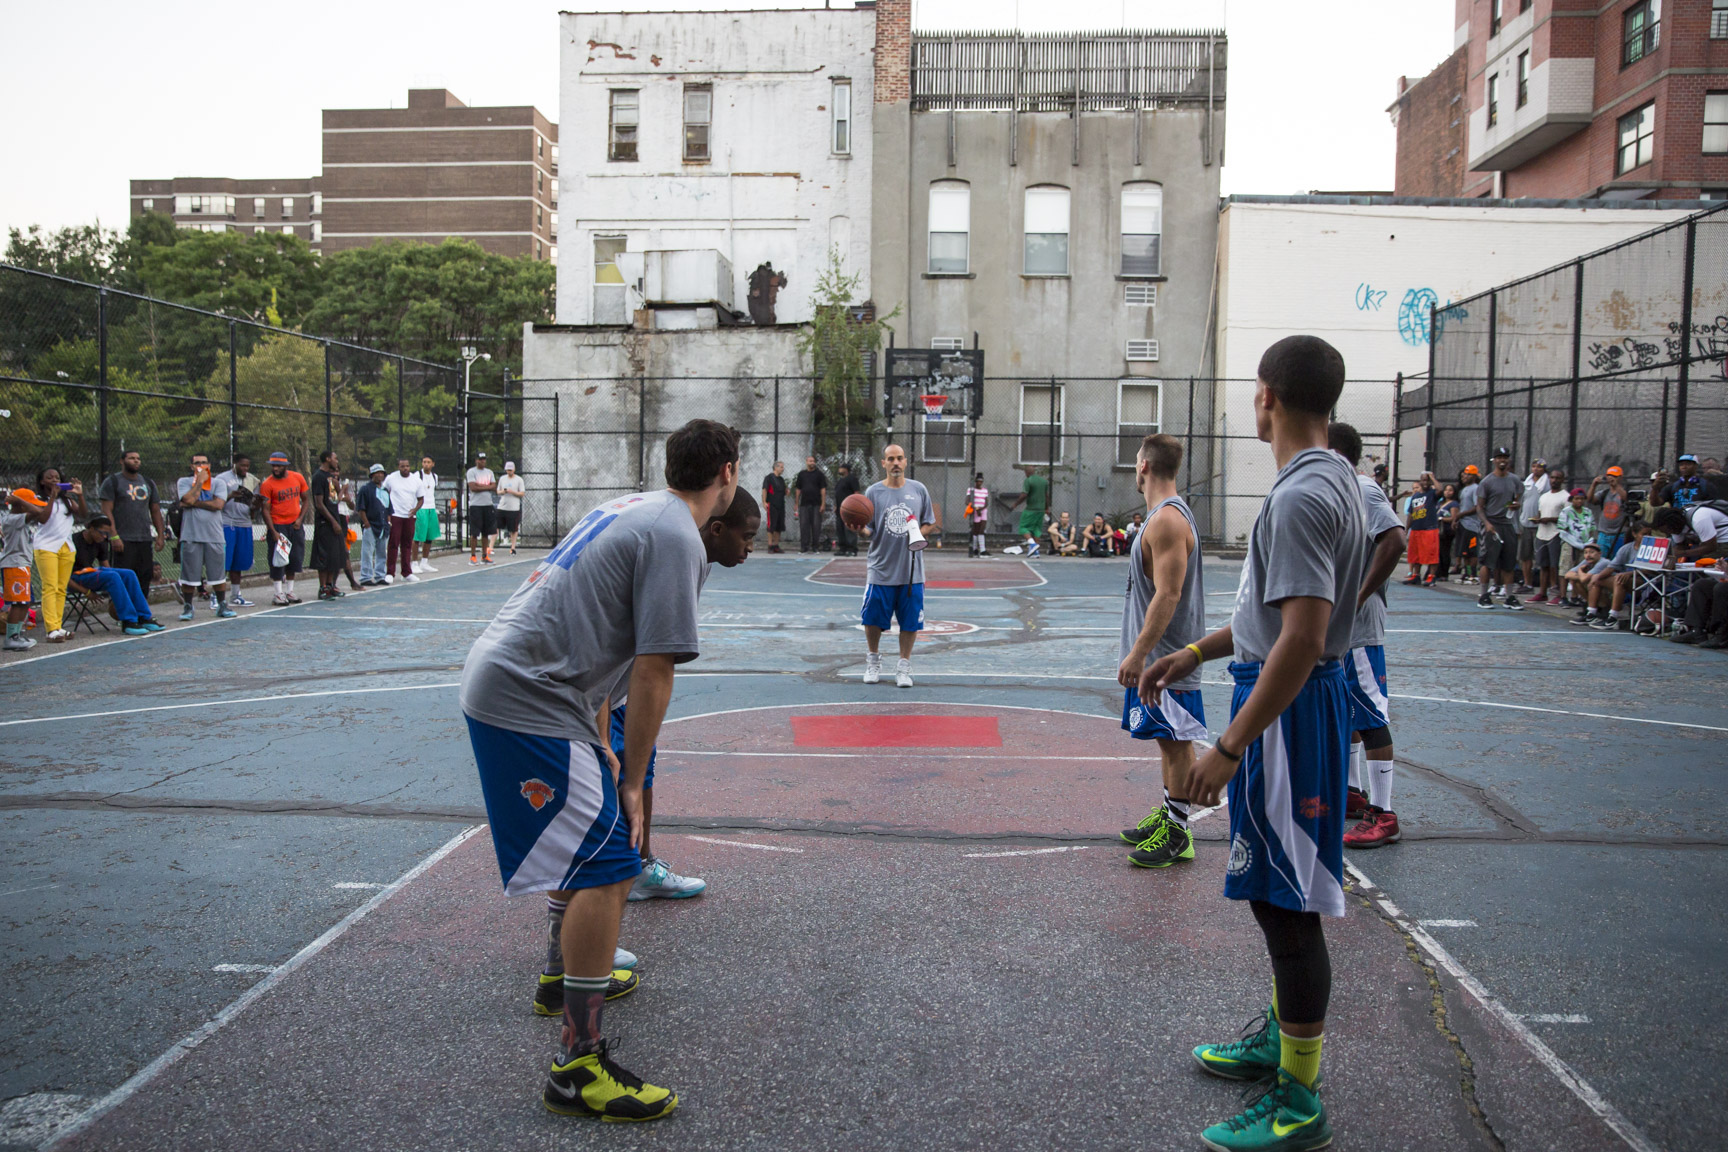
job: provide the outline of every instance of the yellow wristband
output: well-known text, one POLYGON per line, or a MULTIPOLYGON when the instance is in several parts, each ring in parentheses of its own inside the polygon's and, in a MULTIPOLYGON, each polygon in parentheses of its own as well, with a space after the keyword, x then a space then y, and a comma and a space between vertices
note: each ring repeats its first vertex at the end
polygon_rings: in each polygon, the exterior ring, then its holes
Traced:
POLYGON ((1198 664, 1204 664, 1205 658, 1197 644, 1191 643, 1185 646, 1186 650, 1193 652, 1196 658, 1198 664))

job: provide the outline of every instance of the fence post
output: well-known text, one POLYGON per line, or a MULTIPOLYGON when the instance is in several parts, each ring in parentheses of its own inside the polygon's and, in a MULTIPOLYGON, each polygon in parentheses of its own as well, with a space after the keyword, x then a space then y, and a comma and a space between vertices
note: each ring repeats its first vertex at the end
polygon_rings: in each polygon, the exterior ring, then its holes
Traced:
POLYGON ((552 482, 553 514, 552 537, 554 543, 561 538, 559 515, 559 489, 560 485, 559 456, 561 430, 559 414, 560 408, 560 394, 554 389, 552 396, 553 433, 552 438, 552 482))
POLYGON ((1437 345, 1442 334, 1440 309, 1437 305, 1430 305, 1429 325, 1426 420, 1424 432, 1424 470, 1432 472, 1436 467, 1435 459, 1434 414, 1437 383, 1436 373, 1437 345))
POLYGON ((509 413, 510 391, 510 370, 506 367, 503 371, 502 402, 502 426, 501 455, 504 460, 510 460, 512 455, 509 445, 509 413))
POLYGON ((638 384, 638 491, 646 491, 646 392, 647 376, 639 376, 638 384))
POLYGON ((1575 265, 1574 304, 1572 351, 1572 373, 1569 417, 1567 469, 1574 475, 1588 474, 1588 469, 1580 470, 1577 463, 1578 408, 1581 400, 1582 332, 1584 274, 1584 262, 1580 259, 1575 265))
POLYGON ((1191 494, 1193 486, 1192 481, 1194 446, 1194 404, 1196 384, 1194 376, 1189 376, 1188 381, 1187 418, 1187 431, 1185 453, 1186 477, 1184 491, 1191 494))
POLYGON ((1671 382, 1665 374, 1662 380, 1662 395, 1658 451, 1655 463, 1660 468, 1667 455, 1667 441, 1668 421, 1670 410, 1671 382))
POLYGON ((781 385, 780 376, 775 376, 774 381, 774 406, 773 429, 773 459, 777 461, 780 456, 779 440, 780 434, 780 411, 781 385))
POLYGON ((1484 462, 1493 458, 1495 432, 1495 391, 1497 344, 1497 292, 1489 292, 1488 350, 1486 384, 1486 444, 1483 457, 1484 462))
POLYGON ((230 319, 229 326, 229 459, 231 465, 238 448, 237 430, 238 418, 237 385, 237 322, 230 319))
POLYGON ((398 428, 398 459, 402 458, 405 454, 405 431, 404 427, 405 413, 405 359, 399 354, 396 358, 398 363, 398 382, 397 413, 396 420, 398 428))
POLYGON ((99 347, 98 404, 98 483, 106 475, 105 471, 109 458, 108 391, 107 288, 100 288, 98 294, 98 343, 99 347))
POLYGON ((331 346, 327 339, 324 343, 324 382, 326 435, 325 439, 326 449, 332 448, 333 443, 333 432, 332 405, 333 395, 330 364, 331 346))
MULTIPOLYGON (((1685 453, 1689 402, 1690 352, 1692 340, 1692 317, 1696 252, 1696 218, 1688 218, 1686 222, 1685 257, 1680 325, 1681 329, 1678 395, 1676 410, 1675 453, 1685 453)), ((1658 467, 1665 466, 1666 454, 1657 460, 1658 467)))
POLYGON ((1537 450, 1535 441, 1534 406, 1534 377, 1527 378, 1526 418, 1524 432, 1526 454, 1530 460, 1535 460, 1537 450))
POLYGON ((1399 490, 1399 446, 1401 438, 1402 420, 1403 372, 1396 372, 1394 380, 1395 392, 1393 410, 1393 425, 1391 442, 1389 446, 1389 477, 1394 494, 1399 490))

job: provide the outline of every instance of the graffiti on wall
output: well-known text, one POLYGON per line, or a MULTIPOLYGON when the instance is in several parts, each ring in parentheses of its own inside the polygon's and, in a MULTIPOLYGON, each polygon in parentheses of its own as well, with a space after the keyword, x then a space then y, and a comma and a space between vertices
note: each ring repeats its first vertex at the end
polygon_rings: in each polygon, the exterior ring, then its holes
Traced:
MULTIPOLYGON (((1691 324, 1692 355, 1704 359, 1718 378, 1728 379, 1728 315, 1718 315, 1713 321, 1691 324)), ((1664 339, 1670 359, 1678 359, 1686 353, 1686 339, 1681 333, 1681 324, 1671 321, 1668 325, 1670 335, 1664 339)))
MULTIPOLYGON (((1408 288, 1398 306, 1396 321, 1399 335, 1408 345, 1420 347, 1431 343, 1435 335, 1431 321, 1435 309, 1439 308, 1437 321, 1442 331, 1447 321, 1465 319, 1469 312, 1455 305, 1440 306, 1438 294, 1430 287, 1408 288)), ((1357 310, 1363 312, 1380 312, 1390 294, 1390 290, 1375 288, 1370 282, 1360 282, 1355 289, 1354 303, 1357 310)))

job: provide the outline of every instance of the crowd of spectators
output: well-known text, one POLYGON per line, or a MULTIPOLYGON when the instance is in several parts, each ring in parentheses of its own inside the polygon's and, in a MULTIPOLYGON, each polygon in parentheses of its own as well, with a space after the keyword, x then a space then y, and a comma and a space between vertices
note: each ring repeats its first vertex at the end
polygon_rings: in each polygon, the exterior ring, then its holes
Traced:
POLYGON ((1670 640, 1713 649, 1728 649, 1728 481, 1717 458, 1681 454, 1673 473, 1660 469, 1649 476, 1648 488, 1632 488, 1622 466, 1612 464, 1584 483, 1536 458, 1520 480, 1512 470, 1510 450, 1497 448, 1486 472, 1474 464, 1463 467, 1455 482, 1442 484, 1432 473, 1423 473, 1411 488, 1395 497, 1403 503, 1409 534, 1407 585, 1430 585, 1454 581, 1479 587, 1478 606, 1522 610, 1525 602, 1572 608, 1574 625, 1656 635, 1671 621, 1670 640), (1646 537, 1659 542, 1639 558, 1646 537))
MULTIPOLYGON (((5 651, 28 650, 38 641, 27 634, 34 618, 48 643, 62 643, 72 636, 69 607, 108 612, 128 636, 162 630, 149 605, 152 587, 172 583, 182 621, 192 621, 202 602, 220 619, 254 604, 241 591, 262 543, 276 607, 299 603, 294 581, 308 565, 318 574, 318 598, 326 601, 437 571, 431 562, 432 545, 441 537, 439 482, 432 457, 397 460, 394 471, 373 463, 363 480, 344 475, 336 452, 324 451, 310 478, 295 469, 286 453, 272 452, 260 477, 246 454, 238 454, 218 473, 205 453, 193 453, 165 499, 137 451, 128 451, 89 501, 82 483, 50 467, 38 471, 34 484, 7 491, 0 519, 0 576, 6 612, 5 651), (180 569, 174 581, 165 580, 158 556, 169 551, 180 569), (353 545, 359 544, 359 574, 355 575, 353 545)), ((480 451, 466 475, 470 564, 492 564, 495 542, 517 549, 525 482, 510 462, 495 476, 480 451)))

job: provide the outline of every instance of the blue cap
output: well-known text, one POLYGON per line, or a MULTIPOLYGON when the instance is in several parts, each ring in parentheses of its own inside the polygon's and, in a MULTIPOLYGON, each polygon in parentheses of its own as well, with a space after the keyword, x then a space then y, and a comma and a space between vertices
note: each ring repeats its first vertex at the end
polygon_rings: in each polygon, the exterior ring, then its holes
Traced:
POLYGON ((1693 454, 1683 454, 1678 457, 1679 462, 1688 462, 1697 463, 1697 457, 1693 454))

